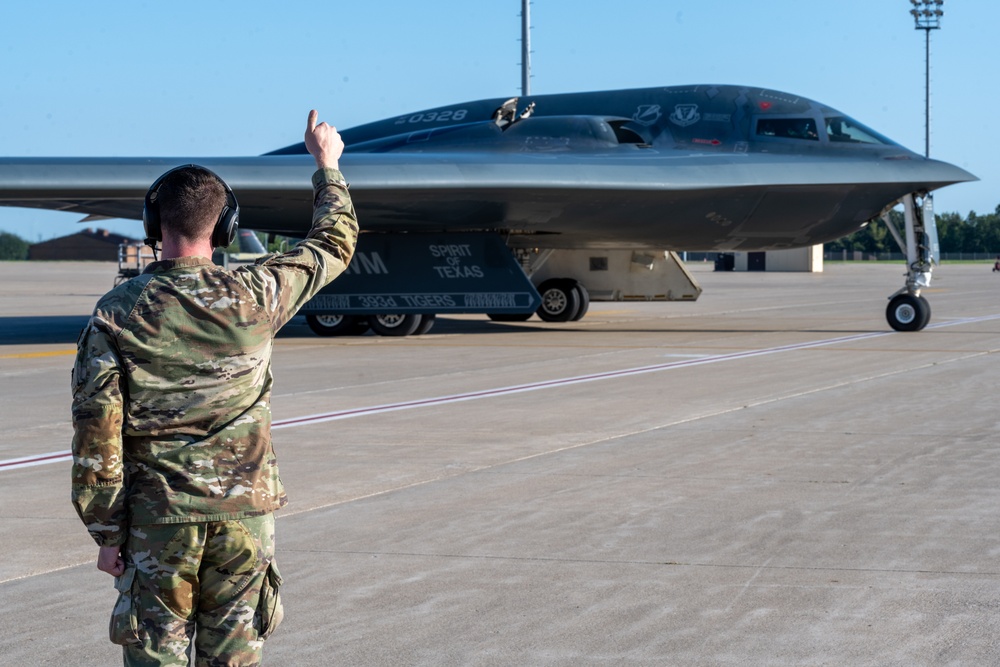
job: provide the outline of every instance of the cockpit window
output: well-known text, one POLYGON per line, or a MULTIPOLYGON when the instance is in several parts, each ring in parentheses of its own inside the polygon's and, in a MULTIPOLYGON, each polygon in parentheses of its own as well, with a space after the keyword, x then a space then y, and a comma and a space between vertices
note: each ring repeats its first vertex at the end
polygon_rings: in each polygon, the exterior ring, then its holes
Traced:
POLYGON ((833 116, 825 118, 827 134, 831 142, 852 143, 895 145, 892 141, 846 116, 833 116))
POLYGON ((757 120, 756 135, 764 137, 786 138, 819 141, 815 119, 811 118, 761 118, 757 120))

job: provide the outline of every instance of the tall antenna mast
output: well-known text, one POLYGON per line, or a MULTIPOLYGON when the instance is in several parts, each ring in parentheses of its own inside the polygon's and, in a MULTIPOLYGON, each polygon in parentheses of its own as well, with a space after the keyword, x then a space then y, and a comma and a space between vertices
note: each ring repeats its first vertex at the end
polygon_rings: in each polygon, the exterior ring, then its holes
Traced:
POLYGON ((522 23, 522 36, 521 40, 522 44, 521 65, 521 92, 524 97, 530 94, 530 15, 529 7, 530 5, 530 0, 522 0, 522 9, 521 13, 522 23))

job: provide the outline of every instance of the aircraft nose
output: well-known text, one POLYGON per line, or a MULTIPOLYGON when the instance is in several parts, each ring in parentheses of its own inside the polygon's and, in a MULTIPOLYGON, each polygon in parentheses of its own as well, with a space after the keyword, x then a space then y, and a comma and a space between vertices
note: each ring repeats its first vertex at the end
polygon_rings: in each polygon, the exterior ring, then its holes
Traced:
POLYGON ((921 178, 926 184, 927 189, 931 190, 959 183, 976 181, 980 180, 978 177, 963 169, 950 163, 932 159, 924 158, 917 163, 921 178))

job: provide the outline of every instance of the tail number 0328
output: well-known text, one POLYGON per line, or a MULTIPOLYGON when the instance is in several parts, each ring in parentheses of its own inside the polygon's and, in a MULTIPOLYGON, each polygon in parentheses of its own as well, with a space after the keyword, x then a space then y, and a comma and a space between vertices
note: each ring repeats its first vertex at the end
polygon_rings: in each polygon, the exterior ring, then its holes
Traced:
POLYGON ((465 120, 467 113, 467 109, 457 109, 459 110, 432 111, 415 114, 398 118, 395 122, 396 125, 403 124, 413 124, 435 122, 458 121, 465 120))

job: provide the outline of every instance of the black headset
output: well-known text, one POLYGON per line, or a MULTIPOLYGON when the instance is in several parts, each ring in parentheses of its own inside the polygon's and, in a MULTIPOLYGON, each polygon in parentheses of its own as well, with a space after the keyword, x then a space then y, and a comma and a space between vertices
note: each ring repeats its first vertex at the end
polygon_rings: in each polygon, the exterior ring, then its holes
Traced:
POLYGON ((209 174, 221 183, 226 193, 226 202, 213 229, 211 240, 213 248, 222 247, 227 247, 232 244, 237 235, 239 218, 239 205, 234 193, 225 181, 212 171, 199 165, 187 164, 171 169, 160 176, 150 187, 145 196, 143 214, 143 221, 146 238, 146 244, 155 247, 156 242, 162 241, 162 232, 158 198, 160 188, 165 179, 179 170, 192 169, 209 174))

